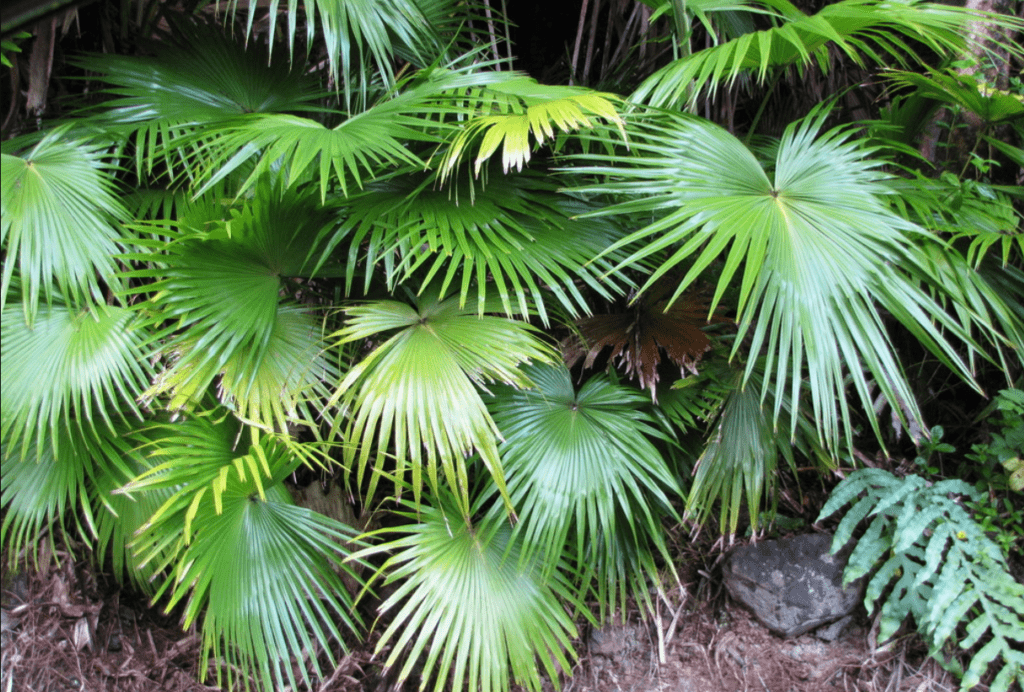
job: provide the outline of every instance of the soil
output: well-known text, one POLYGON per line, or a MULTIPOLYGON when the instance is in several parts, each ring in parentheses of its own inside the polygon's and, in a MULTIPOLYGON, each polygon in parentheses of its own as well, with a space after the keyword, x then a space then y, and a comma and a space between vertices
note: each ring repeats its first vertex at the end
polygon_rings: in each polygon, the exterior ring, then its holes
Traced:
MULTIPOLYGON (((560 684, 564 692, 885 692, 921 692, 957 689, 951 677, 927 658, 916 637, 907 636, 885 651, 871 648, 868 621, 855 625, 836 642, 823 642, 810 635, 784 641, 760 626, 747 612, 722 598, 702 598, 699 607, 678 588, 659 603, 657 616, 644 623, 635 614, 597 630, 586 630, 576 649, 581 655, 573 670, 560 684)), ((200 640, 194 631, 182 631, 175 616, 168 616, 98 574, 85 562, 75 563, 67 554, 56 556, 60 564, 28 575, 5 573, 3 585, 2 679, 0 692, 192 692, 217 690, 213 673, 200 683, 200 640)), ((393 685, 372 654, 372 639, 343 658, 328 680, 318 681, 307 692, 394 692, 417 689, 419 681, 409 680, 403 688, 393 685)))

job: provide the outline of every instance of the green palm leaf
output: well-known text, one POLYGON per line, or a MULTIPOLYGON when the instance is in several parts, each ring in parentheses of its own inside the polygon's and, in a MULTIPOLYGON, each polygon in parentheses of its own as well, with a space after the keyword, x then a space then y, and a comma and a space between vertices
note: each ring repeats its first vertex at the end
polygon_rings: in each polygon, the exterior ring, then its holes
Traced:
MULTIPOLYGON (((916 416, 914 398, 897 362, 876 299, 944 362, 970 379, 967 367, 932 322, 942 324, 961 338, 969 338, 919 286, 919 279, 898 269, 902 263, 912 272, 916 263, 906 237, 921 231, 892 212, 883 200, 891 193, 869 152, 839 130, 818 134, 827 111, 790 126, 775 151, 774 174, 771 178, 751 152, 725 130, 682 116, 665 115, 643 129, 644 137, 634 137, 633 148, 640 158, 609 157, 616 167, 588 169, 614 179, 586 189, 640 197, 613 207, 620 212, 657 212, 661 218, 618 243, 648 242, 626 262, 668 252, 667 258, 648 280, 645 288, 685 261, 689 269, 676 290, 676 298, 718 259, 723 261, 711 310, 738 278, 737 312, 740 330, 734 345, 734 355, 749 335, 752 355, 766 349, 768 360, 761 396, 773 390, 776 420, 785 401, 794 409, 806 376, 815 420, 823 440, 835 450, 842 430, 849 446, 851 431, 846 389, 850 383, 868 411, 872 405, 868 373, 894 408, 916 416)), ((746 378, 750 377, 756 358, 748 360, 746 378)))
POLYGON ((593 117, 617 126, 624 139, 624 125, 615 108, 616 96, 580 87, 552 86, 539 84, 534 79, 512 73, 482 89, 468 91, 462 97, 475 116, 464 125, 452 141, 440 164, 441 180, 445 180, 459 164, 471 142, 480 139, 479 149, 474 162, 474 172, 479 175, 482 165, 502 146, 502 168, 506 174, 513 168, 520 171, 529 160, 533 149, 556 139, 556 128, 563 134, 594 127, 593 117))
MULTIPOLYGON (((496 294, 507 316, 537 314, 545 325, 550 321, 546 304, 552 295, 571 316, 590 310, 587 301, 576 283, 580 281, 599 295, 610 299, 609 290, 620 290, 621 276, 602 282, 598 273, 612 271, 614 257, 591 261, 622 235, 620 230, 605 220, 575 218, 594 208, 581 201, 557 192, 554 184, 529 172, 513 176, 493 176, 486 185, 476 186, 464 179, 444 191, 436 188, 433 176, 406 176, 371 185, 365 192, 349 200, 347 220, 339 231, 350 244, 346 278, 349 292, 357 268, 365 267, 365 291, 369 289, 374 270, 382 264, 390 288, 425 267, 424 288, 438 276, 442 294, 458 288, 463 306, 472 296, 481 307, 496 294)), ((341 236, 331 241, 340 244, 341 236)))
POLYGON ((113 429, 112 416, 139 415, 135 402, 149 381, 150 369, 145 359, 147 335, 130 310, 116 307, 102 307, 80 310, 54 305, 40 311, 31 327, 18 306, 8 306, 0 317, 0 338, 2 342, 3 366, 0 370, 0 400, 3 412, 2 435, 10 450, 21 441, 22 447, 33 440, 41 448, 44 438, 51 437, 55 446, 61 430, 73 434, 79 430, 113 429))
POLYGON ((954 73, 951 69, 944 72, 929 70, 927 75, 895 70, 891 70, 884 74, 896 87, 911 88, 915 97, 931 100, 940 103, 957 106, 978 116, 986 126, 1007 123, 1024 118, 1024 97, 984 86, 972 76, 954 73))
POLYGON ((361 188, 366 181, 407 166, 421 170, 425 164, 412 145, 417 142, 440 143, 442 133, 454 127, 443 118, 458 115, 465 110, 447 96, 448 92, 489 84, 500 79, 497 73, 477 72, 468 67, 456 70, 432 67, 403 80, 391 92, 360 112, 348 115, 337 125, 329 127, 318 121, 293 115, 264 113, 245 115, 195 134, 191 155, 195 172, 202 185, 197 194, 201 194, 244 165, 252 172, 242 184, 239 193, 249 189, 265 174, 282 170, 287 186, 309 179, 319 182, 322 200, 336 184, 347 197, 352 183, 361 188))
POLYGON ((138 254, 131 258, 145 260, 159 259, 163 266, 131 272, 130 276, 158 280, 136 290, 154 294, 148 321, 155 326, 170 322, 176 332, 162 348, 171 361, 147 392, 148 398, 169 393, 171 410, 194 405, 218 376, 220 400, 254 425, 283 430, 289 422, 313 420, 309 402, 327 400, 330 385, 341 377, 335 360, 324 351, 321 327, 303 308, 284 302, 280 297, 286 279, 311 275, 314 262, 313 251, 322 227, 331 221, 331 212, 320 208, 313 194, 286 193, 262 185, 256 198, 224 221, 213 219, 202 225, 210 230, 201 235, 188 231, 158 230, 176 241, 166 245, 162 239, 138 241, 167 251, 161 256, 138 254))
MULTIPOLYGON (((359 580, 343 561, 355 532, 345 525, 294 504, 282 481, 299 465, 273 437, 255 435, 247 448, 239 442, 246 432, 228 419, 216 424, 204 417, 160 427, 144 450, 153 459, 151 468, 121 490, 129 494, 170 491, 170 496, 141 529, 135 543, 143 567, 167 575, 156 596, 169 594, 168 611, 185 600, 184 627, 188 627, 203 612, 203 656, 218 660, 218 685, 225 669, 229 688, 237 675, 255 675, 264 690, 296 685, 292 660, 307 661, 316 676, 322 676, 315 653, 322 652, 333 663, 332 644, 344 645, 342 628, 353 632, 360 621, 339 574, 359 580)), ((299 666, 302 681, 309 683, 309 671, 299 666)))
MULTIPOLYGON (((942 246, 937 242, 922 244, 921 253, 927 263, 928 274, 941 289, 936 296, 959 319, 960 323, 985 336, 987 341, 993 345, 998 355, 1003 372, 1011 373, 1015 368, 1009 359, 1016 355, 1017 363, 1024 364, 1024 320, 1020 314, 1014 312, 1014 303, 1019 308, 1020 295, 991 284, 985 273, 968 264, 964 257, 951 248, 942 246)), ((1012 282, 1010 271, 1005 270, 1006 278, 1012 282)))
MULTIPOLYGON (((742 74, 755 73, 758 80, 763 82, 769 69, 795 65, 801 69, 815 61, 824 70, 828 69, 830 47, 834 46, 858 64, 896 62, 904 65, 910 60, 920 62, 914 47, 915 42, 941 54, 961 54, 964 48, 963 28, 976 16, 963 8, 915 0, 888 2, 881 0, 846 0, 828 5, 812 16, 805 15, 786 0, 771 0, 763 3, 770 8, 780 10, 779 24, 768 29, 745 34, 674 61, 647 79, 631 97, 631 101, 666 107, 694 97, 708 85, 714 91, 724 82, 733 83, 742 74)), ((998 18, 1008 24, 1018 24, 1011 18, 998 18)))
POLYGON ((45 531, 52 538, 55 525, 63 531, 66 527, 62 522, 67 519, 75 525, 78 537, 88 542, 96 533, 95 505, 89 497, 97 475, 103 475, 104 469, 97 463, 111 447, 118 447, 117 435, 102 429, 96 435, 59 426, 51 438, 33 439, 22 445, 12 446, 5 441, 0 447, 3 462, 0 466, 0 505, 3 509, 3 523, 0 529, 0 541, 14 562, 23 551, 31 551, 36 560, 41 536, 45 531))
POLYGON ((430 489, 437 493, 439 464, 449 487, 461 498, 461 510, 468 512, 469 480, 464 458, 478 452, 504 496, 504 476, 496 442, 498 432, 478 391, 492 381, 523 387, 529 382, 516 366, 523 362, 552 360, 552 350, 537 338, 536 331, 527 324, 478 313, 475 305, 460 307, 458 297, 441 300, 431 293, 420 299, 416 307, 393 301, 377 301, 346 309, 347 325, 333 336, 341 344, 372 338, 385 340, 349 371, 332 398, 351 416, 345 430, 347 464, 356 462, 360 484, 371 456, 375 458, 368 493, 372 497, 386 457, 393 447, 396 478, 403 479, 407 469, 411 469, 413 494, 419 499, 425 470, 430 489))
POLYGON ((172 173, 183 163, 180 148, 188 141, 187 135, 207 129, 211 123, 221 122, 249 113, 293 113, 317 110, 314 102, 320 95, 310 77, 292 71, 280 55, 275 62, 260 41, 247 46, 224 35, 221 30, 205 25, 179 25, 177 43, 159 45, 155 57, 125 56, 110 54, 85 56, 74 62, 83 69, 95 73, 107 85, 104 92, 113 97, 87 116, 89 124, 98 126, 120 142, 132 138, 136 139, 136 162, 138 172, 151 173, 159 163, 172 173))
POLYGON ((404 515, 413 523, 392 530, 406 534, 362 554, 386 551, 391 555, 380 571, 388 575, 385 584, 400 583, 398 589, 380 606, 382 614, 399 608, 377 645, 378 653, 389 645, 393 648, 385 663, 389 668, 405 658, 398 680, 406 680, 419 660, 425 655, 421 691, 434 679, 434 692, 440 692, 450 680, 452 688, 494 692, 510 690, 510 678, 533 692, 541 690, 540 669, 557 681, 557 667, 570 670, 571 641, 578 633, 562 602, 583 610, 560 573, 565 566, 556 562, 552 575, 544 578, 538 565, 520 558, 520 544, 512 538, 504 513, 499 512, 475 527, 458 518, 462 511, 453 495, 438 500, 438 506, 418 505, 416 513, 404 515))
POLYGON ((105 566, 108 553, 116 579, 130 581, 135 588, 151 596, 155 592, 158 573, 154 567, 172 556, 169 548, 144 565, 143 558, 132 546, 139 532, 150 518, 172 495, 174 489, 166 487, 130 495, 117 492, 125 485, 153 467, 155 459, 139 451, 148 436, 161 429, 148 428, 142 431, 120 430, 113 447, 119 454, 115 457, 108 453, 102 457, 103 463, 98 464, 91 486, 90 501, 95 512, 96 562, 105 566))
POLYGON ((536 388, 525 390, 499 389, 490 405, 504 441, 500 448, 508 476, 509 493, 521 520, 516 529, 523 532, 524 550, 529 556, 536 550, 554 564, 554 557, 568 552, 583 573, 593 571, 600 604, 624 607, 628 594, 649 605, 650 584, 659 582, 653 552, 671 563, 663 538, 661 518, 674 514, 666 491, 680 494, 678 484, 653 440, 670 441, 644 408, 649 403, 642 392, 610 382, 603 375, 590 378, 577 393, 565 365, 527 367, 526 373, 536 388))
MULTIPOLYGON (((3 153, 0 157, 0 241, 6 253, 0 290, 0 310, 5 304, 16 271, 20 279, 22 308, 30 324, 34 320, 41 295, 48 304, 59 295, 69 304, 104 303, 103 283, 117 288, 115 257, 120 250, 116 224, 126 218, 126 212, 117 198, 102 147, 82 140, 67 140, 67 128, 59 128, 48 133, 31 150, 19 154, 3 153)), ((18 144, 6 143, 5 149, 13 149, 18 144)))
MULTIPOLYGON (((785 411, 785 418, 796 418, 801 425, 800 440, 788 433, 785 425, 778 425, 762 403, 760 388, 749 383, 744 388, 742 372, 733 373, 730 391, 720 399, 704 449, 695 462, 693 483, 687 501, 687 513, 702 525, 718 508, 720 519, 719 529, 723 533, 735 534, 745 504, 753 530, 758 528, 761 502, 765 495, 772 497, 778 477, 778 459, 781 454, 795 469, 793 446, 808 456, 812 456, 810 447, 802 441, 810 425, 785 411)), ((827 462, 828 456, 819 453, 818 458, 827 462)))
MULTIPOLYGON (((413 0, 395 0, 385 3, 368 0, 348 0, 344 3, 321 0, 302 0, 306 42, 311 42, 319 24, 319 35, 323 39, 330 66, 332 80, 343 87, 346 105, 351 105, 354 90, 364 97, 375 74, 383 76, 388 87, 395 83, 394 67, 396 51, 413 58, 420 67, 429 64, 440 54, 443 41, 421 8, 421 3, 413 0)), ((289 0, 286 10, 289 47, 293 50, 299 24, 298 2, 289 0)), ((266 9, 270 23, 269 35, 274 36, 281 7, 281 0, 271 0, 266 9)), ((252 34, 257 4, 249 2, 246 34, 252 34)), ((227 12, 234 13, 238 11, 239 0, 230 0, 227 12)), ((452 8, 461 13, 464 8, 452 8)))

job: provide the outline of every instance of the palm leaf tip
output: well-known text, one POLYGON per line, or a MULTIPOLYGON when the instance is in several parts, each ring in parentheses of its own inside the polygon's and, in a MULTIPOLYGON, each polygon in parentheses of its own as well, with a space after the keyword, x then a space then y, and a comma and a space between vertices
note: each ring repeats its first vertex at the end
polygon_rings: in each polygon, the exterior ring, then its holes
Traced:
POLYGON ((598 119, 615 126, 622 138, 626 139, 625 123, 615 108, 616 96, 583 88, 541 85, 531 78, 513 74, 503 82, 492 84, 475 92, 477 115, 459 131, 441 161, 442 181, 456 168, 470 144, 479 138, 480 143, 474 162, 474 173, 479 176, 483 165, 500 147, 502 151, 502 166, 506 174, 513 169, 521 171, 531 158, 533 149, 556 139, 556 129, 564 134, 594 128, 598 119))

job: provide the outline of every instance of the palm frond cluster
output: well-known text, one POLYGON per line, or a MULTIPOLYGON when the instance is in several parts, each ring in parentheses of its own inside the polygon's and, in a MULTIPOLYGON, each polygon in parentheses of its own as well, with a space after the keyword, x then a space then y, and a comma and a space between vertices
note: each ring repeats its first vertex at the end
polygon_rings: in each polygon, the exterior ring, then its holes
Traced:
MULTIPOLYGON (((676 576, 665 528, 718 516, 721 530, 732 533, 773 505, 781 458, 827 471, 851 456, 859 435, 885 445, 890 428, 874 413, 890 407, 897 426, 920 430, 922 413, 900 349, 906 341, 971 387, 993 368, 1012 380, 1024 363, 1024 280, 1018 190, 983 172, 1024 162, 1021 97, 950 70, 968 50, 969 11, 919 1, 842 0, 811 16, 784 1, 656 3, 637 17, 672 19, 673 59, 630 95, 543 84, 508 68, 491 8, 452 0, 231 4, 220 23, 185 19, 169 4, 147 3, 147 40, 121 52, 76 57, 90 84, 90 102, 69 116, 2 143, 2 543, 14 559, 30 554, 46 532, 72 531, 123 577, 201 628, 204 654, 217 661, 218 685, 274 689, 320 678, 339 651, 372 626, 358 602, 384 583, 380 647, 403 680, 418 670, 423 687, 507 691, 514 680, 532 690, 572 667, 579 620, 602 620, 631 601, 650 608, 652 588, 676 576), (858 64, 887 66, 893 93, 875 121, 853 123, 834 100, 823 101, 773 139, 754 130, 738 135, 696 114, 707 100, 792 70, 827 70, 837 52, 858 64), (981 117, 985 163, 933 176, 915 151, 922 116, 942 106, 981 117), (366 533, 294 500, 295 479, 315 476, 341 485, 361 508, 389 513, 387 528, 366 533), (696 28, 712 37, 706 50, 689 49, 696 28)), ((1022 28, 1013 18, 986 17, 1010 30, 1022 28)))

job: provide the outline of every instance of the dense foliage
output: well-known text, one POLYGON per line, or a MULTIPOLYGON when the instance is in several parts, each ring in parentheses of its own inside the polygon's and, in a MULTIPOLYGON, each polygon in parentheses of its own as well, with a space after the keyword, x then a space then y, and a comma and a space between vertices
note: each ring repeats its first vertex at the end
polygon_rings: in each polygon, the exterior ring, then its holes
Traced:
MULTIPOLYGON (((2 541, 12 560, 30 556, 46 533, 72 531, 123 577, 199 627, 220 684, 267 689, 316 680, 372 621, 358 603, 382 589, 379 647, 402 679, 419 673, 423 687, 505 690, 571 669, 578 621, 599 620, 631 601, 647 608, 663 580, 677 578, 665 537, 668 526, 717 517, 719 531, 733 533, 771 515, 785 470, 830 472, 926 439, 944 390, 979 401, 986 390, 1019 387, 1024 358, 1024 236, 1021 229, 1024 104, 1017 19, 915 0, 844 0, 807 12, 783 0, 645 2, 671 50, 622 83, 593 87, 545 85, 509 68, 506 27, 494 7, 452 0, 262 4, 231 1, 226 9, 139 1, 136 12, 103 17, 101 50, 73 56, 65 69, 81 78, 68 101, 42 109, 37 76, 28 84, 33 118, 13 120, 2 148, 2 541), (309 483, 344 486, 345 511, 323 512, 298 490, 309 483)), ((853 475, 827 508, 835 511, 863 491, 851 515, 875 517, 868 539, 912 550, 893 568, 934 594, 885 603, 887 624, 913 613, 938 650, 962 625, 939 612, 950 578, 935 561, 960 559, 982 594, 1005 555, 981 531, 966 545, 954 529, 1010 530, 1020 502, 1018 467, 993 465, 980 447, 977 466, 954 473, 949 489, 976 500, 970 512, 922 479, 853 475), (947 517, 925 546, 923 524, 892 523, 903 506, 947 517), (893 487, 903 505, 877 503, 893 487)), ((1018 663, 1002 628, 980 633, 971 619, 967 644, 981 646, 964 684, 979 680, 1000 652, 999 681, 1010 679, 1018 663)), ((21 37, 2 44, 18 75, 21 37)), ((964 607, 1007 605, 1000 590, 964 607)))

